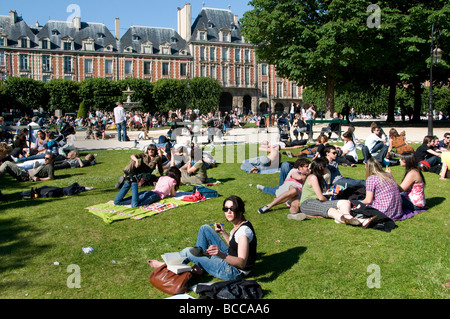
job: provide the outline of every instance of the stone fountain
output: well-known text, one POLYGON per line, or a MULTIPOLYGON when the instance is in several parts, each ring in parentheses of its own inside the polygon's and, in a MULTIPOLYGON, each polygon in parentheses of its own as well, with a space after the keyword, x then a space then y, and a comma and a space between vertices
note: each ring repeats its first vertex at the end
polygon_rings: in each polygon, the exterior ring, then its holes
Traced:
POLYGON ((135 91, 131 90, 129 86, 128 86, 126 91, 122 91, 123 94, 127 95, 127 100, 123 104, 125 110, 130 111, 141 106, 141 102, 132 102, 131 99, 131 95, 135 93, 135 91))

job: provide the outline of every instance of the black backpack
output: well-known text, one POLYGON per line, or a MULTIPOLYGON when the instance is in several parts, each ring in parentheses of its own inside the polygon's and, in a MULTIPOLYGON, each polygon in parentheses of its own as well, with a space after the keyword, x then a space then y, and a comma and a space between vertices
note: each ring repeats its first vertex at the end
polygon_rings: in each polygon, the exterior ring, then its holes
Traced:
POLYGON ((261 286, 254 280, 249 280, 237 279, 235 280, 226 281, 222 282, 218 282, 211 284, 197 284, 195 291, 203 299, 261 299, 263 294, 261 286))

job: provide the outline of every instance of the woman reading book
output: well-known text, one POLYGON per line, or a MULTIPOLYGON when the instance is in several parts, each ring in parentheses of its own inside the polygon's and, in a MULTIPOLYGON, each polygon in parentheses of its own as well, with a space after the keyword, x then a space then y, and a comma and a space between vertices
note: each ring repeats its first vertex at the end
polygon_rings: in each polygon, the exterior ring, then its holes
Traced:
MULTIPOLYGON (((254 265, 256 260, 257 239, 252 224, 244 218, 245 207, 243 200, 237 196, 230 196, 223 201, 223 211, 228 222, 232 223, 233 227, 230 233, 226 232, 220 223, 214 223, 214 229, 208 225, 201 226, 198 235, 196 247, 190 247, 186 248, 180 252, 181 256, 186 257, 185 263, 192 262, 195 264, 192 271, 198 274, 203 273, 203 270, 213 276, 222 280, 230 280, 239 279, 248 274, 254 265)), ((148 263, 153 268, 159 267, 164 263, 156 260, 149 260, 148 263)))

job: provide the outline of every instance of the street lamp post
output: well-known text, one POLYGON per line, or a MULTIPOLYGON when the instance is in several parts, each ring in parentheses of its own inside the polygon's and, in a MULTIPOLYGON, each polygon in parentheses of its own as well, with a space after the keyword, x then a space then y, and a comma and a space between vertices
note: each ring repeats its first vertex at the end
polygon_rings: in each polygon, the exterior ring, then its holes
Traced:
POLYGON ((431 34, 431 38, 430 61, 430 78, 429 99, 429 103, 428 126, 428 136, 433 136, 433 75, 433 71, 434 57, 437 64, 438 63, 439 63, 441 59, 442 55, 442 51, 438 47, 438 34, 436 37, 436 48, 434 48, 434 35, 435 31, 434 30, 436 21, 434 21, 432 25, 431 34))

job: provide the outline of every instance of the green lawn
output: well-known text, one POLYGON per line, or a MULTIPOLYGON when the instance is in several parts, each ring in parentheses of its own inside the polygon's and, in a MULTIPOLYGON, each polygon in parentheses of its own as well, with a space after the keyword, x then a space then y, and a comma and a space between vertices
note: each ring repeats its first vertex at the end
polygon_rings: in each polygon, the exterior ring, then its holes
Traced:
MULTIPOLYGON (((248 174, 239 169, 240 163, 222 164, 208 171, 209 176, 221 180, 223 184, 212 187, 219 192, 221 197, 178 208, 140 220, 126 220, 108 224, 87 211, 87 206, 106 202, 114 198, 118 191, 113 187, 134 150, 124 151, 97 151, 98 166, 57 171, 57 179, 50 182, 37 182, 34 186, 53 185, 64 187, 76 182, 84 186, 95 186, 95 190, 60 198, 22 200, 19 194, 34 184, 17 183, 8 176, 1 177, 1 188, 7 199, 0 202, 0 298, 59 299, 89 299, 94 298, 155 299, 168 297, 149 285, 148 278, 151 270, 145 262, 149 259, 161 259, 160 255, 195 245, 198 228, 204 223, 225 222, 221 208, 223 199, 230 195, 240 195, 246 202, 246 216, 253 224, 257 233, 259 259, 249 279, 256 279, 262 286, 265 298, 277 299, 308 298, 424 298, 449 298, 448 289, 442 286, 449 282, 448 245, 448 202, 446 198, 450 192, 450 181, 440 181, 438 174, 426 173, 426 193, 430 210, 405 221, 397 222, 398 227, 390 233, 336 224, 333 220, 313 218, 299 222, 287 219, 288 209, 283 204, 265 215, 257 214, 257 208, 271 201, 273 197, 256 190, 256 184, 275 186, 278 182, 279 174, 262 175, 248 174), (68 282, 73 283, 73 269, 68 265, 76 265, 81 278, 80 287, 69 288, 68 282), (81 248, 90 246, 95 249, 91 254, 84 254, 81 248), (379 281, 372 280, 379 273, 379 281)), ((357 168, 344 167, 340 170, 345 177, 364 178, 364 166, 359 164, 357 168)), ((391 169, 397 180, 401 180, 403 169, 398 165, 391 169)), ((205 275, 194 279, 191 283, 215 281, 211 276, 205 275)), ((181 190, 191 190, 186 185, 181 190)), ((282 160, 291 160, 284 155, 282 160)))

